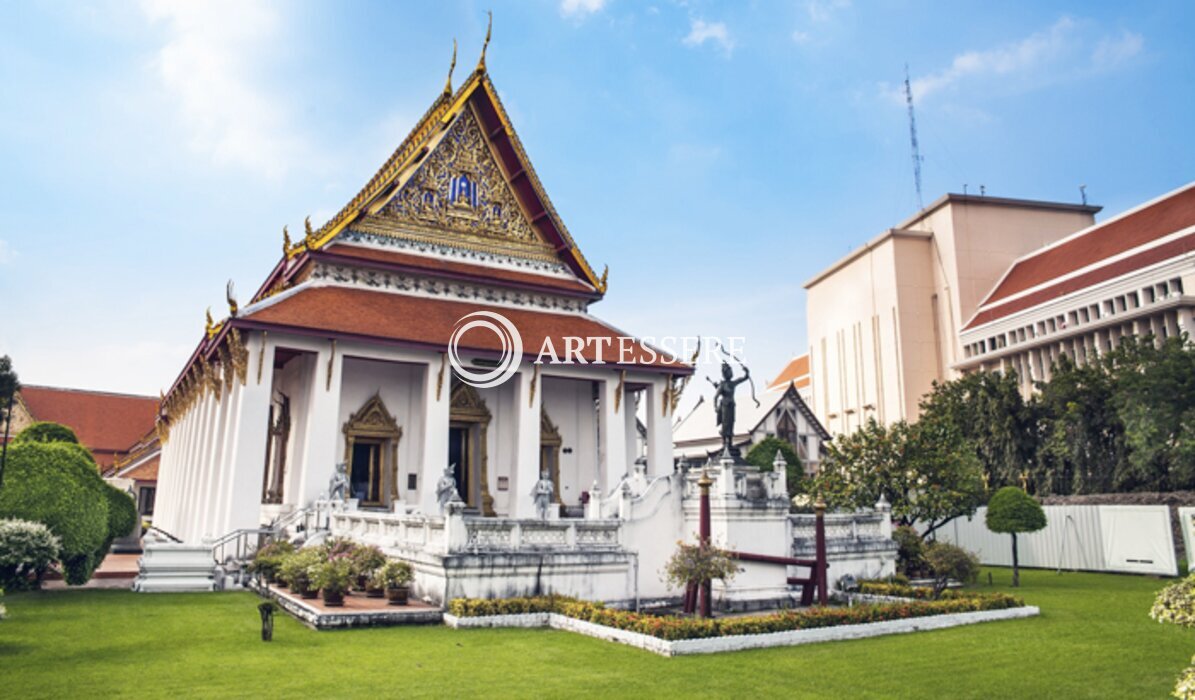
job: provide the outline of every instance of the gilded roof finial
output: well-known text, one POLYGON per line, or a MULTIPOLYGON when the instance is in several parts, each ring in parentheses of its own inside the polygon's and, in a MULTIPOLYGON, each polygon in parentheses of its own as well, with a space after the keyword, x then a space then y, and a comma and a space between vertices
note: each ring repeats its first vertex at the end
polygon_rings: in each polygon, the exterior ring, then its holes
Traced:
POLYGON ((226 299, 229 306, 230 317, 236 317, 238 313, 239 307, 235 298, 234 289, 234 284, 231 278, 227 283, 226 288, 226 299))
POLYGON ((609 269, 608 265, 606 265, 600 278, 599 283, 600 290, 604 293, 608 286, 608 279, 609 269))
POLYGON ((486 11, 489 17, 487 27, 487 31, 485 39, 477 68, 477 72, 485 72, 486 68, 486 51, 491 38, 492 28, 492 11, 486 11))
POLYGON ((284 225, 283 232, 283 249, 284 255, 289 254, 292 244, 291 240, 289 236, 288 227, 284 225))
POLYGON ((210 307, 207 307, 205 314, 205 333, 209 338, 214 332, 215 326, 210 307))
POLYGON ((452 86, 452 76, 455 68, 457 55, 457 42, 455 38, 453 40, 453 51, 452 58, 444 90, 444 94, 450 97, 453 91, 452 86))
POLYGON ((314 231, 310 220, 310 216, 306 216, 304 222, 306 243, 309 245, 313 244, 316 238, 316 235, 314 231))

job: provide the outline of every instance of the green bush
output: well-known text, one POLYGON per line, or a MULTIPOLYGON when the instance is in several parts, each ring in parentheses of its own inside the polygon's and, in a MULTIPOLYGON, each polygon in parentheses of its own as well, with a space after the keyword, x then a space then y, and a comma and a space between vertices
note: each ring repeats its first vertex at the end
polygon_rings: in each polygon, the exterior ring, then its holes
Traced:
POLYGON ((279 569, 279 577, 293 588, 304 589, 311 584, 312 568, 326 561, 328 557, 322 547, 306 547, 283 557, 279 569))
POLYGON ((472 617, 540 612, 554 612, 572 618, 668 640, 674 640, 768 633, 913 618, 956 613, 1024 607, 1023 601, 1010 595, 997 593, 983 596, 931 601, 914 601, 845 607, 819 607, 785 611, 761 616, 709 619, 640 613, 607 608, 601 604, 560 597, 519 598, 502 600, 456 599, 449 602, 449 613, 461 617, 472 617))
POLYGON ((896 567, 898 572, 908 576, 919 577, 925 574, 927 566, 923 556, 925 545, 919 533, 912 526, 904 525, 894 529, 893 538, 898 544, 896 567))
POLYGON ((937 542, 926 547, 924 557, 934 577, 933 598, 939 598, 952 579, 964 584, 974 583, 979 574, 980 564, 976 555, 960 547, 947 543, 937 542))
POLYGON ((352 564, 346 556, 333 559, 326 559, 308 568, 309 580, 311 588, 321 589, 327 592, 336 592, 343 593, 349 590, 353 576, 352 564))
POLYGON ((60 551, 60 541, 44 524, 24 520, 6 519, 0 521, 0 587, 16 590, 21 590, 31 585, 36 588, 40 583, 41 577, 52 563, 58 560, 60 551), (30 583, 30 576, 35 577, 30 583))
POLYGON ((131 535, 136 529, 138 518, 136 506, 131 496, 126 492, 105 481, 105 494, 108 505, 108 537, 113 540, 131 535))
POLYGON ((356 547, 349 556, 352 566, 353 577, 372 577, 374 573, 387 563, 386 555, 377 546, 369 545, 361 545, 356 547))
POLYGON ((67 583, 74 585, 86 583, 98 562, 95 557, 109 537, 108 504, 104 491, 105 485, 85 451, 76 444, 27 442, 12 445, 9 450, 4 485, 0 492, 0 517, 20 519, 43 523, 61 540, 61 558, 67 583))
POLYGON ((13 440, 13 444, 25 442, 50 443, 68 443, 79 444, 78 438, 69 427, 53 422, 44 421, 33 423, 20 432, 13 440))
POLYGON ((751 447, 744 459, 748 463, 760 468, 761 471, 768 472, 773 471, 773 465, 777 451, 781 453, 786 462, 786 480, 789 498, 807 490, 806 478, 803 464, 793 445, 777 437, 768 437, 751 447))
POLYGON ((409 585, 413 578, 413 571, 411 565, 405 561, 395 560, 389 560, 374 572, 370 583, 376 589, 389 589, 409 585))
POLYGON ((266 544, 257 550, 253 559, 248 568, 251 572, 260 574, 265 580, 272 580, 279 576, 279 571, 282 564, 287 557, 295 552, 295 548, 293 544, 285 539, 266 544))
POLYGON ((665 564, 664 573, 666 581, 673 586, 682 588, 691 583, 700 584, 714 580, 731 581, 739 569, 736 561, 731 558, 728 552, 711 545, 695 544, 687 544, 678 540, 676 551, 665 564))

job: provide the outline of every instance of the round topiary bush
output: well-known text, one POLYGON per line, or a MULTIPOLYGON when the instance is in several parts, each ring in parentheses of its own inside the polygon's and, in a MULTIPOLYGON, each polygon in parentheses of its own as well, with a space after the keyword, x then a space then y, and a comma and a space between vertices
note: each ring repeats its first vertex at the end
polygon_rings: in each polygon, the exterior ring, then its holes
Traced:
POLYGON ((0 517, 26 520, 43 523, 61 540, 60 558, 68 584, 77 585, 87 582, 97 563, 93 558, 107 540, 109 532, 108 505, 104 490, 105 485, 86 451, 74 444, 27 442, 11 445, 8 453, 4 484, 0 491, 0 517))
POLYGON ((980 563, 976 555, 958 546, 942 542, 935 542, 924 549, 924 558, 933 575, 933 598, 938 599, 952 580, 965 584, 974 583, 979 575, 980 563))
POLYGON ((124 491, 104 481, 104 490, 108 506, 108 539, 113 540, 130 535, 135 531, 138 515, 135 503, 130 495, 124 491))
POLYGON ((40 578, 52 563, 58 560, 60 551, 60 540, 42 523, 13 519, 2 519, 0 523, 0 589, 21 590, 31 586, 35 588, 40 584, 40 578))
POLYGON ((1011 534, 1012 542, 1013 578, 1012 583, 1014 587, 1019 586, 1019 567, 1017 541, 1017 533, 1034 532, 1043 529, 1047 524, 1047 519, 1041 506, 1038 501, 1021 489, 1013 486, 1009 486, 1001 489, 994 494, 989 501, 985 518, 985 523, 988 529, 994 532, 1011 534))
POLYGON ((24 442, 51 443, 71 443, 78 444, 78 439, 74 432, 69 427, 53 422, 44 421, 33 423, 19 433, 13 440, 13 444, 24 442))

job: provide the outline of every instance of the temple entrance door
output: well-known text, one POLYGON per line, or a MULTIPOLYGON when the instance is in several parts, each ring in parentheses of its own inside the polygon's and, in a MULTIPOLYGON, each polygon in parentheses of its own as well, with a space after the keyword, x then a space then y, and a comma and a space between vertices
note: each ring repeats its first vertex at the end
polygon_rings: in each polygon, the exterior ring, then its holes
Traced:
POLYGON ((379 395, 375 394, 345 423, 343 430, 345 437, 345 462, 347 466, 349 483, 348 497, 357 499, 360 505, 375 507, 388 507, 399 498, 397 471, 397 448, 402 435, 402 430, 384 405, 379 395))
POLYGON ((480 511, 483 516, 494 516, 493 499, 488 488, 487 445, 487 433, 491 415, 483 399, 474 387, 454 380, 450 408, 450 431, 449 460, 457 465, 455 475, 460 495, 470 508, 480 511))
POLYGON ((470 463, 470 430, 468 426, 460 425, 452 425, 449 431, 449 452, 448 457, 449 465, 453 466, 453 475, 456 482, 458 492, 469 507, 474 507, 474 502, 471 476, 469 467, 470 463))
POLYGON ((353 442, 349 478, 349 496, 356 499, 363 505, 380 507, 383 503, 382 486, 383 476, 382 451, 383 445, 381 441, 359 439, 353 442))

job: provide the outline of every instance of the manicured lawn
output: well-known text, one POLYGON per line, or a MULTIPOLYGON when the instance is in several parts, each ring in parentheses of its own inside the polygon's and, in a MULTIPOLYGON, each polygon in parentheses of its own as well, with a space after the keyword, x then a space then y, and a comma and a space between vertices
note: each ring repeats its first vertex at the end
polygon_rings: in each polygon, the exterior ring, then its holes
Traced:
MULTIPOLYGON (((662 696, 992 698, 1166 697, 1195 650, 1195 633, 1150 621, 1146 615, 1154 592, 1167 582, 1139 577, 1030 571, 1023 574, 1022 596, 1044 610, 1040 618, 857 641, 670 659, 618 645, 554 630, 452 630, 442 627, 371 629, 330 632, 312 632, 283 614, 277 621, 274 643, 261 643, 255 595, 247 594, 136 594, 120 591, 71 591, 8 595, 9 619, 0 623, 0 698, 153 697, 285 697, 538 696, 658 697, 662 696)), ((1010 578, 1008 570, 993 569, 997 584, 1010 578)))

